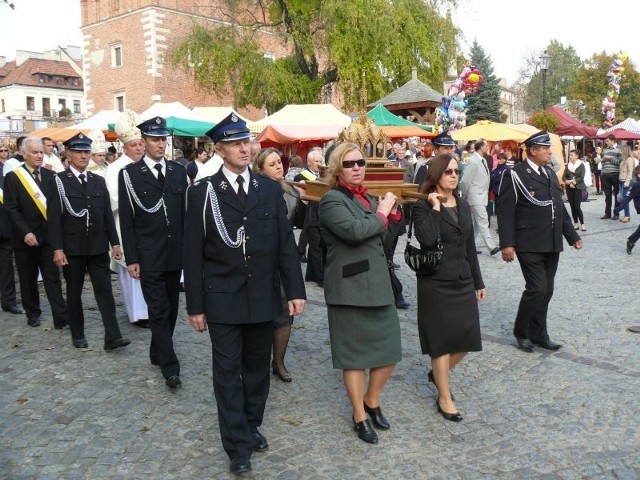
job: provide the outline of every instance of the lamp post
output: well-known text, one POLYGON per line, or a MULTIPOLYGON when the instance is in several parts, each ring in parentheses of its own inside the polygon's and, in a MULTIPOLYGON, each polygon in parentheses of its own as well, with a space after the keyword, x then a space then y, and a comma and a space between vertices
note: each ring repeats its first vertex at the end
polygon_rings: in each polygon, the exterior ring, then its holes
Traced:
POLYGON ((546 98, 546 76, 551 56, 544 51, 539 58, 540 62, 540 66, 542 74, 542 104, 543 110, 546 110, 547 105, 546 98))

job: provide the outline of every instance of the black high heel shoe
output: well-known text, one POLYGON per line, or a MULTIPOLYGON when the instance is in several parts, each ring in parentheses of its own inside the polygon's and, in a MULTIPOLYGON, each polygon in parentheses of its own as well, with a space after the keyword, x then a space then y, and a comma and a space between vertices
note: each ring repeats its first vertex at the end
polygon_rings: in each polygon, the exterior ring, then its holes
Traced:
POLYGON ((286 383, 292 382, 292 378, 290 374, 287 372, 279 373, 273 362, 272 363, 272 370, 274 375, 276 376, 282 381, 286 383))
POLYGON ((354 424, 354 429, 357 433, 358 437, 365 442, 371 444, 378 444, 378 437, 376 433, 368 419, 360 422, 355 422, 355 419, 351 418, 354 424))
MULTIPOLYGON (((434 378, 432 369, 428 373, 428 381, 431 383, 433 383, 437 390, 437 385, 434 378)), ((453 394, 450 389, 450 396, 453 402, 454 400, 455 402, 455 398, 453 394)))
POLYGON ((439 403, 439 399, 437 399, 436 402, 437 408, 439 413, 447 420, 455 422, 459 422, 463 420, 463 418, 460 412, 450 413, 444 411, 441 407, 439 403))
POLYGON ((373 408, 369 407, 363 400, 364 411, 370 416, 373 423, 376 427, 383 429, 390 429, 390 423, 387 419, 382 412, 380 407, 373 408))

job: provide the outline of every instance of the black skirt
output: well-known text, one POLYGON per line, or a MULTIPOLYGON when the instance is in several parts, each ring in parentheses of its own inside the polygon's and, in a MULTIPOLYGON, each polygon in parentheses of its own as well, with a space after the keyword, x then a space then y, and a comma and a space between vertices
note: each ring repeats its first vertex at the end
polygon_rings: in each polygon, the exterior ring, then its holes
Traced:
POLYGON ((434 280, 428 277, 419 277, 417 281, 418 293, 418 329, 422 353, 429 355, 433 358, 446 354, 482 350, 478 306, 473 279, 471 278, 452 281, 434 280))

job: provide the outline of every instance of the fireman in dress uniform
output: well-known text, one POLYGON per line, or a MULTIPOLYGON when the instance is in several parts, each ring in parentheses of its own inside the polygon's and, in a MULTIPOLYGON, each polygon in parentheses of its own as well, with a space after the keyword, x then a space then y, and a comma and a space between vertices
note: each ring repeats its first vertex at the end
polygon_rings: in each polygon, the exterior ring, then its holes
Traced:
POLYGON ((258 428, 262 421, 269 389, 273 320, 281 314, 282 304, 280 285, 281 280, 288 300, 289 314, 293 316, 302 313, 306 297, 297 250, 279 183, 248 168, 251 159, 249 131, 245 123, 234 111, 206 134, 214 141, 216 151, 224 160, 223 166, 213 175, 196 182, 188 189, 186 214, 184 267, 186 299, 190 325, 199 332, 209 331, 212 344, 214 393, 216 398, 222 444, 231 461, 230 472, 240 475, 251 470, 250 457, 253 451, 265 451, 269 444, 258 428))

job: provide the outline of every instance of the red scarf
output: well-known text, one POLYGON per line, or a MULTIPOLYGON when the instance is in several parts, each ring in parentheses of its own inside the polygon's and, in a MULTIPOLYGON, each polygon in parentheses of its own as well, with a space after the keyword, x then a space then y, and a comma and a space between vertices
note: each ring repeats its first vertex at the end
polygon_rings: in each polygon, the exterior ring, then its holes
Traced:
POLYGON ((367 209, 371 208, 371 205, 369 201, 366 196, 367 194, 367 189, 363 184, 356 186, 350 185, 340 180, 339 185, 345 188, 351 192, 367 209))

